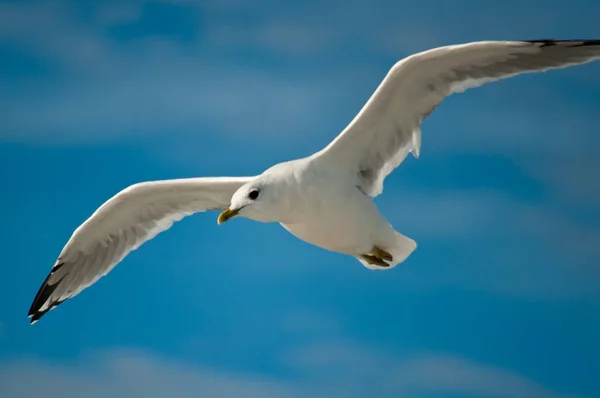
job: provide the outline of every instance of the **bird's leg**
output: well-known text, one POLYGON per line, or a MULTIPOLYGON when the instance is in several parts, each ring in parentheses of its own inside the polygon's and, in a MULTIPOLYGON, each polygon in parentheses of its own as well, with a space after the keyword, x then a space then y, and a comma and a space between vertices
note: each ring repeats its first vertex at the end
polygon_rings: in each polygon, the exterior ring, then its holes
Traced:
POLYGON ((372 254, 379 259, 387 261, 391 261, 393 260, 393 256, 388 252, 384 250, 377 246, 374 246, 372 250, 372 254))
POLYGON ((390 266, 386 262, 379 258, 375 256, 367 254, 360 255, 360 259, 361 258, 371 265, 375 265, 383 267, 388 267, 390 266))
POLYGON ((383 267, 389 267, 389 264, 385 261, 392 261, 393 257, 391 254, 377 246, 373 246, 371 253, 359 256, 368 263, 372 265, 377 265, 383 267))

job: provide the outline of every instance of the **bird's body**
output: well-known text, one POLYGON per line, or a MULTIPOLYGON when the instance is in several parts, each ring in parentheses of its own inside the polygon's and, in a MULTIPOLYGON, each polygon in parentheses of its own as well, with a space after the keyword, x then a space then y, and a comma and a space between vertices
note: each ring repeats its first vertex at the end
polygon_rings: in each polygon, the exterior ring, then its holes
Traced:
MULTIPOLYGON (((299 239, 324 249, 356 257, 370 252, 375 245, 386 251, 397 251, 398 236, 394 229, 379 211, 372 199, 358 188, 358 178, 354 184, 348 182, 348 172, 335 164, 324 165, 318 154, 313 156, 280 164, 265 172, 266 177, 272 173, 278 176, 282 190, 281 197, 288 198, 281 209, 282 215, 277 219, 283 227, 299 239)), ((397 256, 395 261, 387 266, 392 267, 399 263, 401 257, 397 256)), ((370 268, 370 264, 364 264, 370 268)))
POLYGON ((298 238, 323 249, 354 256, 368 269, 391 269, 406 259, 416 249, 416 242, 396 231, 379 211, 372 199, 382 192, 384 179, 411 153, 418 158, 421 142, 420 124, 447 96, 493 81, 521 74, 565 67, 600 59, 600 40, 536 40, 532 41, 485 41, 442 47, 415 54, 396 63, 355 118, 326 148, 305 158, 277 164, 258 176, 246 177, 214 177, 145 182, 130 186, 107 201, 73 233, 35 297, 29 312, 32 323, 64 301, 76 295, 105 275, 129 253, 185 216, 209 210, 222 210, 217 222, 221 223, 238 215, 262 222, 277 222, 298 238))

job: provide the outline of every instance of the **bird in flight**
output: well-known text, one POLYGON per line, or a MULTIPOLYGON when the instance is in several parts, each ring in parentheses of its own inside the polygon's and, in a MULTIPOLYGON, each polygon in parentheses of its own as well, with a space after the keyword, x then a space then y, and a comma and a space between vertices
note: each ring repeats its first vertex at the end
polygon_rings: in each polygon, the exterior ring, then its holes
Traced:
POLYGON ((36 295, 28 313, 32 324, 64 301, 75 296, 112 270, 127 254, 186 216, 209 210, 221 211, 217 221, 221 224, 237 216, 261 222, 277 222, 298 238, 324 249, 352 256, 370 270, 388 270, 403 262, 416 248, 416 241, 394 230, 372 201, 382 192, 384 179, 410 154, 419 157, 421 138, 420 124, 447 96, 490 82, 524 73, 539 72, 581 64, 600 59, 600 40, 529 40, 524 41, 482 41, 439 47, 406 57, 394 65, 357 115, 331 143, 321 150, 307 157, 276 164, 257 176, 243 177, 205 177, 142 182, 129 186, 108 200, 74 231, 36 295))

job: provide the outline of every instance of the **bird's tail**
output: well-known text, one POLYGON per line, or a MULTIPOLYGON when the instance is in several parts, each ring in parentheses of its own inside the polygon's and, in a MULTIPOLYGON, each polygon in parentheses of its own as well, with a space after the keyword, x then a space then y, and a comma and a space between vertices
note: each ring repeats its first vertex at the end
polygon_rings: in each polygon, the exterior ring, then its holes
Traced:
POLYGON ((390 266, 384 267, 370 264, 363 259, 356 257, 366 268, 374 270, 388 270, 393 268, 407 259, 410 254, 415 250, 417 246, 416 242, 412 239, 394 230, 396 237, 396 244, 392 247, 383 248, 392 255, 393 259, 392 261, 386 261, 390 266))

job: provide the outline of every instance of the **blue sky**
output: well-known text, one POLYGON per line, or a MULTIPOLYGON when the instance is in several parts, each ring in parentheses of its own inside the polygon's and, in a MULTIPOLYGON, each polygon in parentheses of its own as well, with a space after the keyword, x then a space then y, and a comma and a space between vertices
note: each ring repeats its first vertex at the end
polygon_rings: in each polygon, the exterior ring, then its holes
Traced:
POLYGON ((569 2, 505 1, 492 4, 479 1, 363 2, 310 1, 182 0, 78 2, 40 1, 0 1, 0 162, 3 262, 0 316, 0 395, 5 398, 44 397, 240 397, 515 397, 519 398, 600 397, 600 290, 600 160, 597 155, 600 140, 600 63, 502 81, 448 98, 424 124, 421 159, 409 159, 389 177, 377 204, 396 229, 418 241, 419 247, 404 264, 388 272, 370 272, 352 258, 327 252, 295 239, 279 226, 239 219, 218 227, 213 212, 187 218, 128 256, 111 274, 31 327, 25 317, 32 298, 74 229, 108 198, 132 183, 154 179, 222 175, 253 175, 279 161, 305 156, 325 146, 353 118, 395 61, 416 51, 447 44, 486 39, 599 38, 600 2, 579 0, 569 2))

